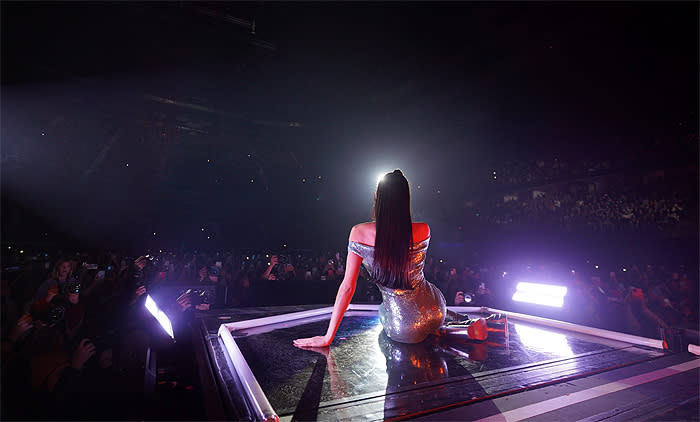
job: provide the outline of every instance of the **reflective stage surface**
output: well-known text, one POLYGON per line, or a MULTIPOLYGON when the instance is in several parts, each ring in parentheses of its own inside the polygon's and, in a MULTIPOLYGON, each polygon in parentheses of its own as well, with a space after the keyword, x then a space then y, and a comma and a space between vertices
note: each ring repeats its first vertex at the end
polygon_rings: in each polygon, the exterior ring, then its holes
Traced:
POLYGON ((663 351, 602 338, 510 320, 506 332, 504 323, 490 323, 489 338, 483 342, 467 341, 461 335, 432 336, 420 344, 403 344, 392 341, 383 334, 376 311, 348 311, 330 348, 307 350, 296 348, 292 343, 293 339, 323 334, 327 327, 329 315, 319 316, 293 321, 284 321, 249 329, 235 330, 231 333, 247 364, 275 412, 281 419, 318 420, 358 419, 373 420, 412 417, 493 397, 576 378, 665 356, 663 351))

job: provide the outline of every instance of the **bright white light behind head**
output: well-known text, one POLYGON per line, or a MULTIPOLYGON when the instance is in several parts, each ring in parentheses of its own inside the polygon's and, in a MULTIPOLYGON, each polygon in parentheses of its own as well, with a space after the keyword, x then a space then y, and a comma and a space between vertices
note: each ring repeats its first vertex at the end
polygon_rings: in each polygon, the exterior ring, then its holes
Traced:
POLYGON ((552 285, 523 282, 519 282, 516 287, 517 291, 513 295, 512 300, 519 302, 531 303, 546 306, 563 308, 564 298, 567 293, 567 288, 563 286, 552 285))
POLYGON ((381 172, 383 173, 379 173, 377 177, 377 184, 378 184, 382 181, 386 174, 386 172, 381 172))

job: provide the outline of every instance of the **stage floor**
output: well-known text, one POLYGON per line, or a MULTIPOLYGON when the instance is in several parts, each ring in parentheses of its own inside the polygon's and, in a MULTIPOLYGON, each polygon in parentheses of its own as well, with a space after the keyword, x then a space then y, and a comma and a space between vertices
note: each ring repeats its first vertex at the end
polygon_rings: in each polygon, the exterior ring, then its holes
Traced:
POLYGON ((331 308, 294 307, 241 309, 205 316, 201 320, 199 359, 205 394, 216 395, 208 398, 208 417, 242 420, 381 420, 419 418, 438 420, 520 420, 528 418, 554 420, 578 420, 603 415, 600 419, 633 417, 631 411, 646 406, 645 417, 672 412, 692 412, 697 406, 698 384, 698 359, 687 353, 673 354, 661 349, 620 340, 635 341, 623 335, 607 338, 577 331, 571 324, 548 326, 540 319, 525 320, 511 316, 506 323, 490 322, 489 338, 483 342, 468 341, 459 335, 432 337, 422 343, 410 345, 390 341, 383 333, 373 304, 348 310, 331 348, 308 350, 296 348, 292 340, 325 333, 331 308), (654 383, 670 381, 683 387, 668 398, 669 388, 659 389, 654 400, 645 399, 637 390, 650 389, 655 394, 654 383), (627 399, 610 409, 613 396, 634 393, 635 400, 627 399))

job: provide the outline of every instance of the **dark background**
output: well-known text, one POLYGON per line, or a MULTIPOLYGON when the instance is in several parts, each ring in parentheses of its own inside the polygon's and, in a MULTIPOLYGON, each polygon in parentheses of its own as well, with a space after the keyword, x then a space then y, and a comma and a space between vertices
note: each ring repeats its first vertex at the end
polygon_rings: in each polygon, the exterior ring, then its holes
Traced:
MULTIPOLYGON (((278 248, 285 243, 294 248, 344 247, 350 226, 369 218, 377 174, 401 167, 413 187, 413 218, 431 223, 434 242, 450 242, 455 224, 444 217, 465 201, 489 194, 491 167, 501 162, 564 154, 617 162, 617 169, 677 165, 698 166, 698 2, 464 3, 214 3, 162 2, 78 3, 2 2, 2 242, 78 243, 111 248, 278 248), (667 144, 670 148, 662 163, 636 162, 635 152, 667 144)), ((697 249, 697 232, 687 234, 697 249)))

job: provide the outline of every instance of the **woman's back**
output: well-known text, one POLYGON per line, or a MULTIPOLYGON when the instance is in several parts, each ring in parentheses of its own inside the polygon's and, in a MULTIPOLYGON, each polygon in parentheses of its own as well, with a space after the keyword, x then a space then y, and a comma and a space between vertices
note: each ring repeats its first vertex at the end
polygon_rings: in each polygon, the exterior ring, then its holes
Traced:
POLYGON ((379 316, 386 334, 391 338, 402 342, 413 343, 422 341, 426 336, 440 327, 446 314, 445 300, 441 292, 424 278, 423 268, 431 231, 426 223, 412 223, 410 200, 410 189, 407 179, 399 169, 382 176, 378 182, 374 200, 373 218, 376 223, 365 223, 354 226, 350 232, 345 276, 339 287, 330 321, 325 335, 295 340, 295 345, 302 347, 313 347, 328 346, 333 339, 356 288, 357 278, 362 264, 366 267, 382 293, 383 301, 379 308, 379 316))
MULTIPOLYGON (((379 309, 379 317, 387 335, 394 340, 407 343, 414 343, 422 341, 429 334, 436 331, 443 322, 446 312, 446 305, 444 297, 437 287, 424 279, 423 268, 430 237, 430 231, 428 225, 424 223, 413 223, 413 239, 419 238, 418 242, 414 241, 410 256, 410 263, 408 271, 408 282, 411 289, 393 289, 377 283, 383 299, 379 309)), ((351 233, 348 250, 362 258, 362 263, 372 275, 374 252, 374 233, 375 227, 373 223, 365 223, 354 227, 351 233)))
MULTIPOLYGON (((376 233, 376 224, 373 222, 368 222, 359 224, 353 227, 350 234, 350 240, 359 243, 373 247, 375 245, 376 233)), ((420 222, 416 223, 412 223, 412 229, 414 244, 429 239, 430 235, 430 229, 427 223, 420 222)))
MULTIPOLYGON (((430 230, 427 224, 423 223, 413 223, 413 239, 421 239, 414 241, 409 255, 409 262, 407 274, 408 278, 407 280, 409 289, 416 288, 424 279, 423 269, 430 238, 430 230)), ((362 264, 367 270, 369 274, 374 274, 376 269, 374 260, 375 254, 374 238, 376 227, 374 223, 364 223, 353 227, 349 241, 349 251, 354 253, 362 258, 362 264)), ((389 289, 392 290, 403 290, 401 289, 389 289)))

